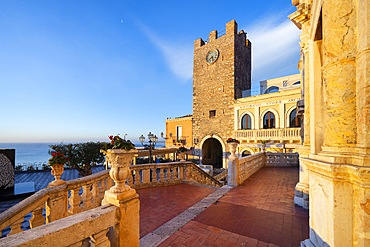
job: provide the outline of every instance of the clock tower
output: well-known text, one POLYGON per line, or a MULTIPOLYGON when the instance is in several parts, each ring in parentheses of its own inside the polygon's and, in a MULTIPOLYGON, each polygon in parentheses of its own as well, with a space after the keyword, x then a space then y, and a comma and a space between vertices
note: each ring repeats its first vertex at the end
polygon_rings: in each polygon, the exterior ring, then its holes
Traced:
POLYGON ((235 99, 242 98, 242 91, 251 89, 251 44, 243 30, 239 31, 236 22, 233 20, 226 24, 226 33, 219 36, 216 30, 209 33, 209 38, 206 42, 201 39, 194 40, 193 90, 193 138, 197 149, 201 150, 202 164, 207 165, 211 165, 215 168, 225 167, 227 163, 225 155, 227 151, 226 139, 233 136, 234 122, 234 115, 233 106, 235 99))

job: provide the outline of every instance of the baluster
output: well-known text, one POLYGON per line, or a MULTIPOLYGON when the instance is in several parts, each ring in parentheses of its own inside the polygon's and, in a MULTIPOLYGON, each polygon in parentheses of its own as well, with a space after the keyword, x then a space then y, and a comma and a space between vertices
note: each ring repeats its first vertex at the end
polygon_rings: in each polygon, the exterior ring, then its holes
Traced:
POLYGON ((173 168, 173 179, 176 181, 180 180, 179 179, 178 171, 179 173, 179 167, 177 166, 173 168))
POLYGON ((151 182, 155 184, 156 183, 158 183, 157 169, 156 168, 152 168, 151 170, 152 174, 151 172, 152 176, 152 181, 151 182))
POLYGON ((140 171, 142 171, 142 176, 143 178, 142 177, 143 184, 150 184, 151 181, 150 176, 151 169, 147 168, 144 169, 140 171))
POLYGON ((160 183, 164 183, 165 182, 164 177, 164 168, 160 168, 160 172, 159 175, 160 179, 159 177, 160 183))
POLYGON ((90 244, 95 247, 101 247, 110 246, 110 243, 108 237, 106 236, 109 230, 109 228, 101 231, 90 236, 90 244))
POLYGON ((184 171, 185 167, 183 166, 179 166, 177 167, 178 171, 178 176, 181 181, 184 181, 185 180, 184 175, 185 172, 184 171))
POLYGON ((98 185, 99 181, 95 181, 92 185, 92 193, 93 199, 92 197, 93 202, 93 206, 94 208, 99 206, 101 202, 100 197, 99 199, 99 194, 100 192, 99 187, 98 185))
MULTIPOLYGON (((127 179, 127 183, 131 188, 134 183, 135 185, 134 177, 133 175, 134 171, 129 171, 128 177, 127 179)), ((136 181, 136 176, 135 179, 136 181)))
POLYGON ((83 205, 82 203, 84 211, 92 208, 91 198, 92 198, 91 188, 91 184, 85 184, 87 185, 82 185, 83 191, 82 197, 83 205))
POLYGON ((45 221, 45 219, 42 214, 43 208, 44 207, 40 206, 32 212, 32 216, 29 222, 30 224, 30 228, 32 228, 43 225, 45 221))
POLYGON ((100 180, 98 184, 99 194, 99 198, 100 204, 102 200, 103 200, 104 196, 105 189, 106 190, 110 188, 106 188, 105 183, 106 179, 101 179, 103 180, 100 180))
POLYGON ((134 170, 136 171, 136 177, 137 175, 136 182, 135 184, 137 185, 141 185, 143 182, 143 173, 138 170, 134 170))
POLYGON ((17 233, 22 232, 21 225, 24 220, 24 217, 21 217, 21 218, 14 222, 10 227, 11 229, 9 234, 7 235, 9 236, 17 233))
POLYGON ((79 193, 79 187, 78 189, 76 188, 77 189, 72 189, 70 190, 69 205, 70 206, 68 210, 69 214, 72 215, 81 212, 80 203, 81 203, 81 199, 79 193))

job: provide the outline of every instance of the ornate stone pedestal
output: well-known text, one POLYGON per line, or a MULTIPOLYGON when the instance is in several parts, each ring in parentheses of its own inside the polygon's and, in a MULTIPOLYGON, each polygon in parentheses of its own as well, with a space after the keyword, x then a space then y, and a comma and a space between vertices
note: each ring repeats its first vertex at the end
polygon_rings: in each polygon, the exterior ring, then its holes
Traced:
POLYGON ((50 185, 47 186, 56 186, 67 183, 65 181, 61 179, 61 175, 63 174, 64 170, 64 164, 55 164, 51 166, 51 174, 54 176, 55 180, 48 184, 50 185))
POLYGON ((236 160, 237 158, 235 154, 236 150, 236 148, 238 145, 238 143, 236 142, 231 142, 233 143, 228 143, 230 152, 230 154, 228 158, 228 185, 230 186, 237 187, 238 183, 237 178, 237 167, 236 160))
POLYGON ((131 172, 129 167, 137 151, 138 150, 132 150, 128 151, 120 149, 111 149, 104 152, 109 163, 111 165, 110 176, 114 181, 115 185, 107 191, 106 191, 101 205, 112 204, 119 208, 117 212, 117 218, 119 222, 114 229, 119 233, 116 239, 112 240, 119 246, 135 247, 140 245, 139 239, 140 239, 139 217, 140 209, 140 203, 136 190, 127 185, 126 181, 130 172, 131 172))

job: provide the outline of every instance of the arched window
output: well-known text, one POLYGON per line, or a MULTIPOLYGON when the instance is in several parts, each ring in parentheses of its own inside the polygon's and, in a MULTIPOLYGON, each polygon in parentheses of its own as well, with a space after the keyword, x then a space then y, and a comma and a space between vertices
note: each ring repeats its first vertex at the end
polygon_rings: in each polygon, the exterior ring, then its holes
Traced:
POLYGON ((296 109, 295 109, 292 111, 291 112, 289 116, 289 120, 290 124, 289 126, 292 128, 297 127, 301 127, 301 120, 298 116, 297 118, 296 109))
POLYGON ((250 129, 252 128, 251 119, 250 115, 246 114, 242 117, 241 122, 241 129, 250 129))
POLYGON ((273 86, 269 87, 267 90, 266 88, 265 94, 277 92, 279 92, 279 87, 275 86, 273 86))
POLYGON ((292 84, 294 85, 298 85, 302 82, 299 81, 297 81, 292 84))
POLYGON ((250 151, 246 150, 242 152, 242 157, 250 156, 251 155, 250 151))
POLYGON ((275 117, 273 113, 269 111, 264 115, 263 122, 263 128, 266 129, 275 128, 275 117))

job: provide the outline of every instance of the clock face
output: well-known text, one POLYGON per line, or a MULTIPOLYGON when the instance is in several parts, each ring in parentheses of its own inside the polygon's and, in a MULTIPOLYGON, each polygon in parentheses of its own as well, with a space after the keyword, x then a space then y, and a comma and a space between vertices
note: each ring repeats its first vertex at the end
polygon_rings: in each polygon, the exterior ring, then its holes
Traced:
POLYGON ((206 61, 211 64, 212 63, 213 63, 217 60, 219 55, 219 51, 216 49, 212 49, 214 50, 209 51, 206 56, 206 61))

